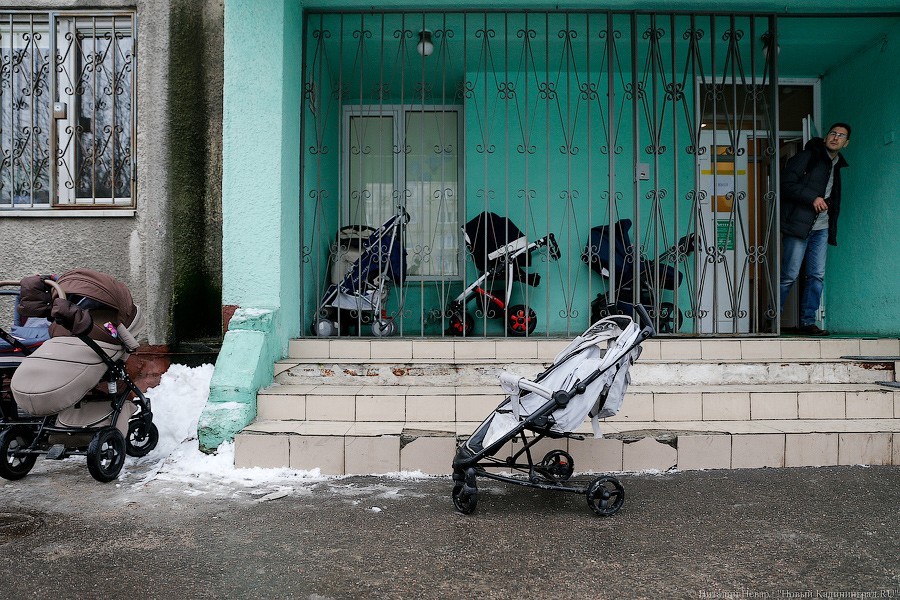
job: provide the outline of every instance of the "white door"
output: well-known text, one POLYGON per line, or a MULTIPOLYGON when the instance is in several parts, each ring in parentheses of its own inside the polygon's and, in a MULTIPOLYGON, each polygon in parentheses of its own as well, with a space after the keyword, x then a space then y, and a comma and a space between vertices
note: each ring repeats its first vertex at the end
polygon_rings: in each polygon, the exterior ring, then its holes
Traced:
POLYGON ((746 131, 735 133, 727 131, 702 131, 701 143, 705 151, 698 158, 700 170, 700 185, 705 194, 700 204, 701 251, 697 253, 697 272, 701 304, 700 333, 745 333, 750 331, 750 284, 747 249, 748 230, 748 135, 746 131))

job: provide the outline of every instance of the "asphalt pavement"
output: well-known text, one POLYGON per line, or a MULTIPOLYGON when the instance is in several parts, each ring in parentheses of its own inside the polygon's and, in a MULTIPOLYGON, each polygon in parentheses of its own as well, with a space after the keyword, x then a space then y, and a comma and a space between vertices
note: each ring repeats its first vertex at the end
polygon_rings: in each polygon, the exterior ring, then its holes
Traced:
POLYGON ((594 517, 583 497, 479 480, 479 505, 472 515, 457 514, 450 500, 450 478, 365 477, 239 485, 202 479, 181 482, 127 467, 120 483, 100 484, 89 477, 83 460, 39 461, 31 475, 17 482, 0 481, 0 598, 312 598, 900 598, 900 467, 860 467, 744 470, 620 475, 627 497, 621 512, 611 517, 594 517))

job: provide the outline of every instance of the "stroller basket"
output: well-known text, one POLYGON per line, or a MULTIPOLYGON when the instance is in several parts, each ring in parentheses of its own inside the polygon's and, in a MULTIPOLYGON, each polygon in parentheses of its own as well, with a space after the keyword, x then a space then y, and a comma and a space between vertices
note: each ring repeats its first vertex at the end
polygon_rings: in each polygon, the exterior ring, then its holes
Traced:
POLYGON ((570 479, 574 473, 574 460, 565 450, 551 450, 539 461, 533 460, 531 448, 544 438, 584 440, 574 432, 587 418, 591 419, 595 436, 600 437, 599 419, 615 415, 621 406, 630 378, 627 370, 640 355, 641 343, 655 333, 646 310, 638 304, 634 309, 644 323, 643 329, 628 316, 620 315, 609 317, 595 323, 561 352, 550 367, 531 381, 510 373, 500 374, 501 386, 508 396, 458 449, 453 464, 453 500, 457 510, 465 514, 472 513, 477 503, 477 477, 484 477, 518 485, 550 490, 584 494, 591 509, 600 516, 610 516, 620 509, 624 500, 624 488, 614 476, 600 476, 581 486, 570 479), (521 444, 522 448, 504 459, 495 456, 512 442, 521 444), (488 469, 518 472, 527 475, 527 479, 512 477, 488 469))

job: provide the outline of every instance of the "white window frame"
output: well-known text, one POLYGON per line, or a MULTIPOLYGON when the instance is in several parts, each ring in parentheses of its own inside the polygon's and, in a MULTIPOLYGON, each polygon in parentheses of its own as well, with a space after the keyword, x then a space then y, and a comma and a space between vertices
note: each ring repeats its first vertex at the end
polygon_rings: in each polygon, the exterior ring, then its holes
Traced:
MULTIPOLYGON (((136 215, 137 175, 137 120, 137 14, 131 10, 101 10, 92 11, 59 11, 9 10, 1 11, 6 19, 6 27, 0 25, 3 34, 8 35, 9 17, 25 23, 28 18, 41 25, 41 32, 48 38, 52 73, 48 77, 50 122, 49 133, 51 162, 48 168, 50 198, 48 203, 26 205, 0 204, 0 217, 95 217, 132 216, 136 215), (64 37, 74 32, 76 27, 88 37, 95 36, 101 39, 112 30, 114 21, 117 32, 128 32, 132 46, 130 116, 129 115, 131 161, 130 168, 130 197, 99 198, 91 197, 79 198, 74 187, 68 187, 64 178, 60 177, 60 166, 57 161, 59 152, 70 173, 74 173, 76 166, 75 142, 66 138, 66 129, 75 127, 79 110, 79 95, 65 93, 68 82, 60 81, 62 75, 56 72, 55 56, 66 49, 69 43, 64 37)), ((76 52, 68 51, 63 71, 74 76, 78 67, 76 52)))
MULTIPOLYGON (((393 118, 393 144, 399 147, 405 138, 406 115, 410 113, 423 112, 452 112, 457 114, 457 185, 456 210, 459 227, 458 236, 458 265, 456 274, 410 275, 406 278, 411 281, 463 281, 465 273, 465 248, 462 230, 465 216, 464 153, 464 114, 462 105, 450 104, 357 104, 343 107, 342 128, 340 137, 341 149, 341 209, 340 222, 342 226, 350 224, 350 164, 351 160, 349 139, 351 118, 360 116, 385 117, 389 116, 393 118)), ((406 190, 406 152, 398 152, 394 164, 394 174, 395 190, 406 190)))

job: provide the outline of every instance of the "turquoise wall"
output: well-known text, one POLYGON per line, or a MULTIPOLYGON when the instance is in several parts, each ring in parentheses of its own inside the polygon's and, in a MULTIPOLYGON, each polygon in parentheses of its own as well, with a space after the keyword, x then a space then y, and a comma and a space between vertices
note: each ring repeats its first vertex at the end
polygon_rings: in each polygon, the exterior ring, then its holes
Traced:
MULTIPOLYGON (((517 285, 511 302, 533 306, 539 313, 538 334, 556 335, 582 331, 589 321, 589 302, 607 286, 580 261, 591 227, 613 219, 633 219, 632 241, 640 237, 644 255, 653 258, 693 229, 695 177, 692 132, 700 131, 694 112, 694 76, 733 68, 726 64, 728 17, 717 17, 714 36, 708 17, 695 21, 700 34, 696 64, 688 60, 690 17, 681 15, 672 20, 642 15, 637 21, 637 56, 632 57, 631 15, 613 15, 616 62, 612 101, 608 97, 606 15, 598 13, 534 15, 500 13, 419 15, 311 14, 307 27, 306 101, 304 106, 303 279, 303 326, 305 331, 326 288, 329 248, 339 224, 341 163, 340 138, 342 107, 387 104, 460 104, 464 106, 465 221, 487 209, 510 217, 532 240, 549 232, 556 234, 564 257, 554 264, 539 252, 532 270, 545 280, 538 288, 517 285), (434 27, 435 53, 425 60, 414 52, 411 28, 434 27), (661 38, 655 65, 651 60, 646 32, 653 28, 661 38), (650 180, 634 183, 634 163, 648 164, 650 180), (431 97, 422 102, 413 93, 423 80, 430 86, 431 97), (635 80, 645 95, 632 99, 635 80), (710 41, 715 39, 717 62, 712 61, 710 41), (670 96, 678 85, 681 96, 674 104, 670 96), (574 34, 568 39, 560 34, 570 27, 574 34), (610 167, 616 178, 614 190, 610 183, 610 167), (655 140, 653 127, 663 132, 655 140), (521 34, 533 29, 534 38, 521 34), (637 131, 630 125, 636 114, 637 131)), ((466 278, 441 284, 408 282, 401 311, 396 292, 389 307, 406 335, 438 335, 447 324, 420 320, 443 306, 480 275, 468 260, 466 278)), ((677 291, 663 291, 664 301, 675 302, 688 317, 682 332, 694 330, 689 315, 699 298, 691 258, 681 266, 685 281, 677 291)), ((502 323, 482 320, 475 333, 503 334, 502 323)), ((736 42, 744 58, 752 54, 750 35, 736 42)), ((736 26, 749 31, 750 18, 740 17, 736 26)), ((768 26, 765 17, 756 17, 757 32, 768 26)), ((763 60, 756 60, 757 77, 761 77, 763 60)))
MULTIPOLYGON (((850 8, 845 0, 794 0, 787 4, 784 0, 717 0, 714 4, 707 0, 606 0, 600 7, 595 0, 572 0, 548 2, 544 0, 495 0, 489 4, 493 8, 542 10, 591 9, 685 11, 774 11, 787 14, 818 12, 847 12, 850 8)), ((342 0, 338 3, 333 0, 301 0, 305 9, 328 10, 346 9, 368 10, 372 8, 371 0, 342 0)), ((382 0, 377 7, 387 10, 449 9, 447 2, 439 0, 421 0, 415 3, 408 0, 382 0)), ((896 0, 856 0, 853 5, 854 12, 897 11, 896 0)), ((483 10, 488 3, 484 0, 456 0, 451 7, 456 10, 465 9, 483 10)))
POLYGON ((260 2, 253 0, 227 0, 225 16, 225 66, 223 183, 223 303, 245 307, 281 309, 279 330, 285 347, 287 339, 298 332, 299 262, 299 226, 300 96, 302 87, 299 66, 302 62, 300 10, 294 2, 260 2))
POLYGON ((225 60, 223 108, 223 304, 240 306, 224 339, 210 387, 210 396, 198 423, 199 447, 210 452, 251 422, 256 417, 256 392, 273 380, 273 363, 284 355, 289 340, 299 334, 300 271, 299 267, 300 121, 302 11, 295 2, 260 2, 256 0, 225 0, 225 60))
POLYGON ((877 41, 848 61, 824 75, 822 87, 822 128, 836 121, 846 121, 853 127, 851 143, 843 152, 851 167, 842 172, 842 201, 837 247, 829 249, 826 279, 826 320, 829 330, 847 334, 900 335, 900 274, 900 239, 897 235, 898 169, 900 158, 900 65, 896 58, 900 49, 900 31, 895 30, 882 43, 877 41))

